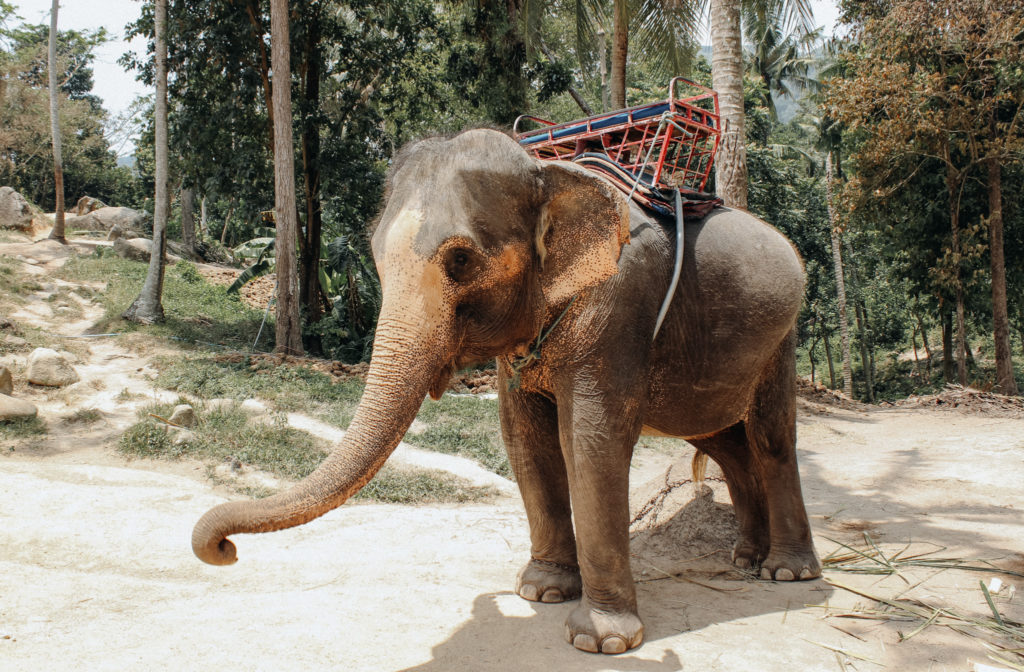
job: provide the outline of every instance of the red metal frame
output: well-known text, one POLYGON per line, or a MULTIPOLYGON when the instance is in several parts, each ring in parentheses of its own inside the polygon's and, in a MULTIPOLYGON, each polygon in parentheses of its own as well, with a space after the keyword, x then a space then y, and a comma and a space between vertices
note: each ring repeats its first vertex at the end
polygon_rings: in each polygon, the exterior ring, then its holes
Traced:
POLYGON ((721 122, 717 92, 681 77, 670 80, 667 100, 620 110, 585 119, 559 124, 527 115, 520 116, 513 125, 513 136, 537 158, 544 160, 570 160, 579 153, 580 141, 598 141, 610 158, 634 173, 644 170, 644 182, 656 187, 681 187, 702 191, 707 181, 720 140, 721 122), (700 91, 686 98, 676 96, 678 82, 700 91), (542 128, 520 132, 519 127, 524 120, 540 124, 542 128), (697 104, 709 100, 713 111, 697 104), (650 161, 644 164, 650 152, 650 161), (670 123, 661 124, 664 118, 670 123))

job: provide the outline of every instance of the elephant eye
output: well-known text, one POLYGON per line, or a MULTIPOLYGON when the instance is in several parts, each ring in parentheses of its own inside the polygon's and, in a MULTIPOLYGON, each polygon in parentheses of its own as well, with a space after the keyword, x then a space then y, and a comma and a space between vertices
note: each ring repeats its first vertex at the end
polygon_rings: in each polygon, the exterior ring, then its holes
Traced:
POLYGON ((478 264, 475 254, 470 250, 462 248, 456 248, 449 251, 446 255, 445 265, 448 276, 455 282, 463 282, 469 279, 473 274, 478 264))

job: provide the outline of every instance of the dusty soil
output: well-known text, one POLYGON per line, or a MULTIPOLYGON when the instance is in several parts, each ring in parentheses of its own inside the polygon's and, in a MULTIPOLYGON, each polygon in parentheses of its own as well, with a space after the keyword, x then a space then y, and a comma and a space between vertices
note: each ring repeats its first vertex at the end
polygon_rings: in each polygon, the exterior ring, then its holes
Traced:
MULTIPOLYGON (((702 485, 689 482, 691 452, 682 441, 638 450, 633 466, 634 572, 647 637, 642 647, 616 658, 579 653, 563 641, 562 623, 574 604, 531 604, 512 594, 516 572, 530 552, 526 520, 513 485, 455 458, 400 448, 395 458, 433 466, 502 486, 495 500, 469 505, 346 505, 299 529, 236 538, 241 561, 228 568, 207 567, 194 558, 188 545, 192 525, 209 506, 240 495, 210 482, 198 462, 126 461, 112 447, 141 404, 176 395, 153 388, 151 356, 176 351, 140 338, 77 339, 98 310, 83 299, 84 319, 68 323, 41 301, 7 317, 47 327, 65 338, 83 381, 61 391, 16 386, 15 395, 37 403, 50 431, 43 437, 0 442, 0 657, 3 670, 75 669, 432 670, 822 671, 883 669, 961 672, 994 662, 984 642, 1009 644, 978 629, 948 627, 946 614, 922 629, 924 619, 898 620, 901 614, 835 583, 878 598, 912 600, 962 616, 992 619, 978 580, 1003 582, 993 601, 1007 625, 1024 621, 1024 596, 1011 593, 1023 585, 1024 418, 987 398, 889 408, 868 407, 818 390, 805 391, 800 401, 799 448, 804 489, 819 556, 846 555, 872 541, 886 557, 962 560, 991 572, 908 565, 891 575, 827 571, 823 580, 791 584, 763 582, 730 569, 727 559, 735 528, 727 491, 712 464, 702 485), (83 407, 101 411, 99 423, 76 423, 72 414, 83 407)), ((21 254, 44 280, 62 255, 2 246, 0 254, 21 254)), ((341 433, 294 413, 288 421, 335 440, 341 433)), ((17 374, 27 352, 2 358, 17 374)), ((883 561, 862 561, 876 570, 883 561)))

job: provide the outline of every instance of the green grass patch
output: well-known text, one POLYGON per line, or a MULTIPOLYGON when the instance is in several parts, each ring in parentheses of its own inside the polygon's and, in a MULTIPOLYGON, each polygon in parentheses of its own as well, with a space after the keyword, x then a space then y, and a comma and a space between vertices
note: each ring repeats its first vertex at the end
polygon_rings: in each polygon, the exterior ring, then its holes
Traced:
POLYGON ((29 418, 17 419, 0 422, 0 439, 6 439, 25 438, 47 434, 47 428, 45 422, 37 417, 29 418))
MULTIPOLYGON (((157 381, 158 386, 205 399, 220 398, 236 399, 261 398, 281 411, 300 411, 340 428, 348 428, 365 386, 357 377, 335 383, 330 376, 306 367, 275 365, 266 360, 254 360, 248 357, 221 357, 210 355, 180 360, 164 360, 157 381)), ((407 434, 404 441, 424 449, 472 458, 491 471, 511 479, 512 473, 502 441, 496 401, 471 397, 455 397, 446 394, 439 402, 425 401, 417 417, 426 427, 423 432, 407 434)))
POLYGON ((444 471, 398 467, 386 465, 378 473, 373 480, 355 495, 354 499, 401 504, 430 503, 464 503, 480 501, 494 496, 495 492, 492 488, 473 486, 466 481, 444 471))
MULTIPOLYGON (((306 432, 286 426, 282 415, 270 423, 254 421, 238 405, 221 405, 210 410, 196 409, 199 422, 188 439, 176 442, 168 426, 152 416, 168 417, 175 404, 153 404, 139 411, 140 421, 126 430, 119 443, 118 449, 126 455, 167 459, 190 457, 209 463, 208 475, 214 479, 213 465, 227 461, 236 462, 296 481, 312 472, 327 455, 327 445, 306 432)), ((443 472, 385 466, 368 485, 355 495, 357 499, 406 504, 431 502, 456 503, 479 501, 493 495, 493 489, 473 486, 454 476, 443 472)), ((238 488, 239 492, 253 498, 261 498, 274 493, 267 487, 246 485, 238 488)))
POLYGON ((336 382, 328 375, 306 367, 274 364, 270 361, 245 357, 220 357, 212 354, 185 359, 165 360, 160 363, 160 372, 156 382, 161 387, 204 399, 223 398, 242 400, 256 397, 270 402, 274 408, 284 411, 301 411, 345 429, 350 422, 363 391, 363 382, 356 377, 336 382))
MULTIPOLYGON (((236 295, 229 295, 224 287, 207 283, 191 263, 183 261, 166 268, 162 299, 166 319, 160 324, 144 327, 122 320, 121 315, 139 294, 147 271, 147 264, 120 258, 102 248, 96 248, 100 254, 76 256, 69 259, 61 271, 61 278, 71 282, 105 282, 107 287, 98 296, 104 308, 104 315, 92 329, 96 332, 112 332, 144 329, 151 334, 193 343, 221 345, 232 348, 251 348, 255 340, 264 312, 246 307, 236 295)), ((269 316, 256 348, 271 350, 274 333, 273 317, 269 316)))
POLYGON ((513 477, 501 436, 497 401, 490 399, 444 395, 440 401, 425 400, 417 417, 428 426, 422 432, 406 434, 405 440, 408 444, 442 453, 455 454, 476 460, 485 468, 507 478, 513 477))
POLYGON ((94 408, 82 408, 67 416, 65 420, 70 423, 88 424, 92 424, 101 420, 103 416, 102 412, 94 408))
POLYGON ((9 257, 0 257, 0 307, 7 308, 23 304, 27 295, 33 292, 42 290, 42 286, 34 277, 22 272, 19 267, 21 262, 9 257))
POLYGON ((126 431, 117 448, 124 454, 143 457, 164 458, 194 457, 198 459, 219 462, 231 459, 283 477, 299 479, 311 473, 327 454, 327 445, 306 432, 287 426, 280 418, 271 423, 251 422, 248 414, 237 405, 222 405, 209 410, 196 409, 198 422, 190 437, 177 441, 166 425, 152 416, 169 417, 175 404, 154 404, 140 410, 141 420, 126 431))

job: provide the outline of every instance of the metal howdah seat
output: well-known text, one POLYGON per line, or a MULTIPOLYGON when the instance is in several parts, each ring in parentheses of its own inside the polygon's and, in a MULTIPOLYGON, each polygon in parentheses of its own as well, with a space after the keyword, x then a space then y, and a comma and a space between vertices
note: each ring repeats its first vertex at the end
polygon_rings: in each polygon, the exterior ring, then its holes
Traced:
POLYGON ((671 194, 677 187, 683 196, 687 216, 703 216, 720 201, 703 193, 720 139, 720 117, 717 93, 682 77, 676 77, 669 82, 668 99, 560 124, 527 115, 520 116, 513 125, 513 137, 539 160, 573 160, 610 179, 644 206, 664 214, 673 213, 671 194), (528 121, 541 127, 531 130, 520 130, 528 121), (684 86, 691 95, 684 97, 679 94, 684 86))

